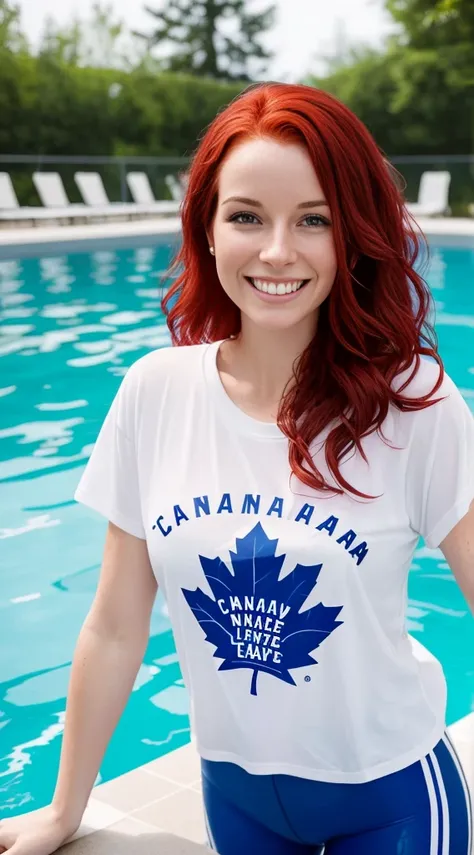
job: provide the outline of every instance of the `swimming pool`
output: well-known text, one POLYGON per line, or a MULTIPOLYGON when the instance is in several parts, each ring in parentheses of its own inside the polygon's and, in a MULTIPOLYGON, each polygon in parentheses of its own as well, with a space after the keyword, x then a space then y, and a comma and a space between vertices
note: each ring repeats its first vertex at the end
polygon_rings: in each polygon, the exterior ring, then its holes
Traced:
MULTIPOLYGON (((2 633, 0 648, 0 819, 40 807, 50 801, 57 773, 67 686, 74 645, 95 590, 106 522, 73 501, 72 495, 111 400, 128 366, 147 351, 168 344, 169 338, 159 306, 157 278, 167 267, 171 251, 165 244, 118 251, 101 249, 88 253, 0 261, 0 614, 2 633)), ((153 615, 150 642, 130 700, 101 766, 100 781, 108 780, 189 741, 188 706, 164 604, 159 598, 153 615)), ((474 710, 474 622, 441 554, 419 546, 410 579, 408 629, 443 662, 449 685, 448 722, 452 722, 474 710)), ((437 327, 441 350, 447 369, 474 410, 474 250, 437 247, 433 251, 428 277, 437 303, 437 327)))

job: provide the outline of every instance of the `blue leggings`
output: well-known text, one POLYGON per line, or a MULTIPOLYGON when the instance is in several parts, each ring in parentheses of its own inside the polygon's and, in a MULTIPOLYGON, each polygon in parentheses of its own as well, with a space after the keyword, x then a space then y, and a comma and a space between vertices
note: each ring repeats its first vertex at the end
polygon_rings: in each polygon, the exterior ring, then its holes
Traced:
POLYGON ((450 739, 446 735, 425 758, 398 772, 364 784, 332 784, 283 775, 252 775, 234 764, 202 760, 203 791, 209 842, 212 849, 222 855, 353 855, 471 855, 472 839, 472 814, 467 783, 450 739))

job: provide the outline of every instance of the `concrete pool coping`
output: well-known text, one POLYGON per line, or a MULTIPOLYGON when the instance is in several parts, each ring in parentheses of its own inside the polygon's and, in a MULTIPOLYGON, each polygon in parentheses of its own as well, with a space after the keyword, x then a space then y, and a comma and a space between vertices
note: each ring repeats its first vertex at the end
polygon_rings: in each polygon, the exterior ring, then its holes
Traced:
MULTIPOLYGON (((125 248, 137 246, 153 245, 171 236, 176 239, 181 229, 180 217, 161 217, 154 219, 66 226, 50 225, 34 227, 8 228, 0 228, 0 259, 34 256, 51 252, 52 248, 63 253, 92 251, 99 243, 101 249, 125 248)), ((474 247, 474 218, 426 218, 418 217, 417 224, 434 246, 439 242, 444 246, 453 246, 474 247)))
MULTIPOLYGON (((129 855, 131 850, 136 855, 200 855, 207 852, 205 823, 200 784, 200 761, 193 742, 94 789, 80 828, 76 834, 61 850, 65 855, 129 855)), ((474 796, 474 712, 450 726, 448 730, 462 764, 470 789, 472 800, 474 796)), ((20 820, 28 818, 26 813, 20 820)))
POLYGON ((66 226, 49 225, 40 227, 28 227, 0 229, 0 260, 12 258, 45 255, 53 250, 63 253, 94 251, 99 245, 101 250, 154 245, 164 239, 178 236, 181 230, 181 222, 179 217, 161 217, 161 218, 120 222, 66 226))

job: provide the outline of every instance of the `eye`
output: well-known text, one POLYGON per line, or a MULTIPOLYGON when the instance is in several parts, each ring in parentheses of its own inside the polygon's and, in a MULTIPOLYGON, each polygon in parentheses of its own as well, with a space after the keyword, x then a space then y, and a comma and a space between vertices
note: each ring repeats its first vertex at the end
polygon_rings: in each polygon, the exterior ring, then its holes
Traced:
POLYGON ((252 225, 259 222, 258 218, 254 214, 247 212, 239 212, 230 216, 228 222, 234 222, 240 224, 247 225, 252 225))
POLYGON ((306 226, 310 227, 327 226, 331 225, 329 221, 324 217, 318 214, 310 214, 305 217, 303 222, 304 222, 306 226))

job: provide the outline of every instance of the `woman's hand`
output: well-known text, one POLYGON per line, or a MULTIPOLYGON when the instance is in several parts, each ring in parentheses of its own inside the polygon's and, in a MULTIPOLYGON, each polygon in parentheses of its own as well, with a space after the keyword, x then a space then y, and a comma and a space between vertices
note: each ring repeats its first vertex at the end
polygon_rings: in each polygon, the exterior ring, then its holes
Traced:
POLYGON ((77 829, 68 827, 54 809, 50 806, 27 815, 6 820, 0 823, 0 853, 6 852, 10 855, 50 855, 54 852, 68 839, 72 836, 77 829))

